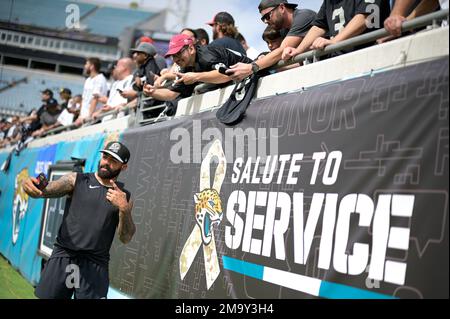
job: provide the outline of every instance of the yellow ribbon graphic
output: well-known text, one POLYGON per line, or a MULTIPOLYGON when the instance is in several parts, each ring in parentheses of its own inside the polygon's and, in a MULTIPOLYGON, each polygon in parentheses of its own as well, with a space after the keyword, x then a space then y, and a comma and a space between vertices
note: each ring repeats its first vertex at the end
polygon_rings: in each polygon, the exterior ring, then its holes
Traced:
POLYGON ((180 275, 182 280, 184 279, 191 266, 200 247, 203 243, 203 248, 207 289, 209 289, 218 277, 220 271, 213 231, 213 226, 220 223, 223 215, 221 201, 219 196, 221 187, 225 177, 226 169, 226 158, 220 140, 215 140, 212 144, 208 152, 201 165, 200 178, 200 192, 194 195, 196 224, 185 244, 180 255, 180 275), (218 165, 215 174, 212 188, 210 188, 210 169, 211 161, 215 156, 218 160, 218 165))

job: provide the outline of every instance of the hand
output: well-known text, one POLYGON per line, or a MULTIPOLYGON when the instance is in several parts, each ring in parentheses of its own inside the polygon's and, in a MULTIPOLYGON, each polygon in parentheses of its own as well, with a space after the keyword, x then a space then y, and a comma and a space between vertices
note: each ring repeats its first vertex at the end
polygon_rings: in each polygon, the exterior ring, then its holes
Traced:
POLYGON ((156 90, 157 89, 153 86, 149 84, 145 84, 147 85, 144 85, 143 91, 144 95, 148 96, 152 96, 153 94, 156 90))
POLYGON ((318 37, 313 43, 310 48, 314 50, 314 49, 318 49, 321 50, 325 48, 325 47, 334 43, 333 41, 322 37, 318 37))
POLYGON ((282 59, 284 60, 288 60, 297 55, 298 53, 296 49, 292 47, 287 47, 283 50, 282 55, 282 59))
POLYGON ((387 36, 376 40, 377 44, 381 44, 392 40, 396 38, 397 37, 395 37, 391 35, 392 36, 387 36))
POLYGON ((198 74, 194 72, 183 73, 175 72, 176 73, 174 74, 180 78, 175 81, 177 84, 182 82, 186 85, 190 85, 199 82, 198 79, 198 74))
POLYGON ((23 182, 22 185, 23 190, 30 196, 33 198, 38 198, 42 196, 43 195, 42 191, 37 188, 35 184, 38 184, 39 182, 36 178, 30 177, 23 182))
POLYGON ((113 205, 118 208, 121 212, 126 212, 129 204, 128 203, 125 192, 121 191, 113 180, 110 180, 110 184, 111 183, 113 187, 108 190, 106 195, 106 199, 113 205))
POLYGON ((135 83, 138 87, 142 86, 142 82, 140 77, 135 77, 135 83))
POLYGON ((231 77, 234 81, 239 82, 253 73, 251 64, 247 64, 239 62, 237 64, 230 66, 230 70, 226 70, 227 75, 231 77))
POLYGON ((115 109, 115 107, 108 105, 104 105, 102 109, 104 112, 110 111, 115 109))
POLYGON ((136 91, 132 90, 129 90, 125 91, 121 91, 123 92, 119 94, 124 98, 129 99, 127 98, 132 98, 136 97, 136 91))
POLYGON ((398 15, 394 15, 389 17, 385 20, 384 25, 385 28, 392 36, 397 37, 401 36, 401 30, 403 22, 406 21, 406 18, 402 16, 398 15))
POLYGON ((163 76, 159 76, 154 82, 154 86, 159 88, 163 86, 162 84, 164 83, 165 79, 165 77, 163 76))

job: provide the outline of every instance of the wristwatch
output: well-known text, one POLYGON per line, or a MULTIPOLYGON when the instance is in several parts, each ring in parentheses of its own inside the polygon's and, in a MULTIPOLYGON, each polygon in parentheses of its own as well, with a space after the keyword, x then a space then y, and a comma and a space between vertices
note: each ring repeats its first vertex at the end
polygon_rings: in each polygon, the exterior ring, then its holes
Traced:
POLYGON ((258 72, 260 68, 256 62, 253 62, 251 63, 253 75, 254 74, 258 72))

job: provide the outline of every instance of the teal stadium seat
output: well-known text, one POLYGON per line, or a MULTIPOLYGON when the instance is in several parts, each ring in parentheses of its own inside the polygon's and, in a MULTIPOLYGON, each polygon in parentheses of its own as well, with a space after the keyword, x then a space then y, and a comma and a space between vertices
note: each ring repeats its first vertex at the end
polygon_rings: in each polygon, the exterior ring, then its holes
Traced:
MULTIPOLYGON (((0 20, 20 24, 52 29, 57 29, 61 30, 65 29, 66 15, 66 7, 73 2, 67 1, 43 0, 0 0, 0 20)), ((82 17, 90 11, 96 8, 96 5, 76 2, 76 3, 80 9, 80 17, 82 17)))
POLYGON ((59 102, 59 90, 64 87, 71 89, 73 95, 82 94, 84 82, 83 78, 78 79, 55 74, 53 75, 34 72, 25 70, 11 69, 3 67, 0 67, 0 88, 4 87, 10 83, 27 77, 27 83, 22 82, 13 87, 0 92, 0 108, 4 108, 11 109, 23 112, 29 112, 34 108, 38 108, 42 104, 40 100, 41 94, 39 92, 49 87, 54 93, 55 97, 59 102))

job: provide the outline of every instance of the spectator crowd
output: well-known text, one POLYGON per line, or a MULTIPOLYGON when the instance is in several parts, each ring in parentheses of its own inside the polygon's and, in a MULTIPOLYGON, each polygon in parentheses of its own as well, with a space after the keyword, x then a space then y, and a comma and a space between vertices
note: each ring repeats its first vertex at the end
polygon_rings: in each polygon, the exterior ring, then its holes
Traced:
MULTIPOLYGON (((75 128, 126 115, 140 107, 145 107, 144 118, 155 118, 162 115, 175 115, 178 100, 192 95, 196 86, 201 83, 211 84, 210 89, 228 85, 233 81, 237 82, 263 70, 269 69, 282 60, 289 60, 300 54, 312 50, 322 50, 328 46, 384 27, 390 35, 377 41, 333 53, 320 58, 325 59, 391 40, 402 35, 402 26, 404 22, 440 9, 448 9, 448 0, 324 0, 318 12, 302 8, 285 0, 262 0, 258 7, 261 21, 268 25, 261 36, 267 45, 267 52, 259 52, 249 45, 243 35, 239 32, 234 18, 229 12, 218 12, 207 24, 211 29, 213 37, 211 42, 206 30, 185 28, 171 38, 165 57, 158 54, 152 39, 145 36, 138 39, 128 55, 111 64, 106 72, 101 71, 101 61, 97 58, 88 58, 84 66, 85 83, 82 94, 73 95, 70 88, 60 88, 58 102, 52 90, 48 89, 41 92, 42 105, 23 117, 15 116, 0 119, 0 148, 16 144, 25 144, 31 140, 45 135, 59 127, 75 128), (109 82, 105 74, 110 75, 109 82)), ((302 67, 298 63, 272 72, 280 72, 293 67, 302 67)))

